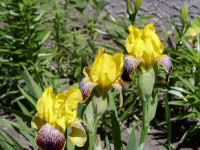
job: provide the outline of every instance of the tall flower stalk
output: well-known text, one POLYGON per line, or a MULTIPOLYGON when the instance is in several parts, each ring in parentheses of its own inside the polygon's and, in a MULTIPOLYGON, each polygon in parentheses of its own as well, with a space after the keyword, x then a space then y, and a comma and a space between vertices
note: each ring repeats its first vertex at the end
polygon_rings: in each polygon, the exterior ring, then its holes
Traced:
POLYGON ((101 149, 100 141, 100 137, 96 132, 99 119, 103 116, 106 111, 108 107, 109 100, 108 91, 112 88, 119 90, 120 94, 120 96, 119 101, 121 106, 123 104, 122 95, 122 88, 120 84, 122 82, 120 79, 121 74, 122 76, 124 62, 122 53, 117 54, 113 56, 105 53, 103 48, 100 48, 97 56, 93 63, 92 67, 85 67, 83 71, 85 78, 83 78, 80 84, 80 89, 83 96, 83 100, 85 100, 89 98, 89 103, 86 107, 84 114, 83 119, 85 123, 88 128, 86 128, 89 133, 90 133, 90 137, 93 139, 94 143, 90 144, 90 149, 101 149), (93 91, 93 94, 90 93, 93 91))
POLYGON ((161 64, 165 69, 167 73, 164 81, 166 82, 168 81, 168 77, 172 70, 172 64, 169 56, 163 54, 164 48, 163 44, 161 43, 159 38, 155 32, 155 28, 152 23, 146 25, 144 29, 139 29, 132 25, 128 28, 130 32, 126 40, 126 46, 127 52, 131 55, 125 58, 124 70, 121 79, 127 82, 134 81, 131 77, 132 72, 136 69, 140 70, 143 73, 139 77, 137 86, 142 102, 142 128, 139 145, 144 145, 148 131, 149 125, 152 119, 154 118, 157 106, 158 101, 157 96, 157 92, 155 95, 153 92, 153 88, 155 83, 156 77, 156 68, 157 64, 161 64))

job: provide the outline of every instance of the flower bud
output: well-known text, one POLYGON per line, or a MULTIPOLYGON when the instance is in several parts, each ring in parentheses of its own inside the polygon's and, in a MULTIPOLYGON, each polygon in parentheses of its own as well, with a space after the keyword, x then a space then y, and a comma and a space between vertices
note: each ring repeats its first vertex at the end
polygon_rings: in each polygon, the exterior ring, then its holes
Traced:
POLYGON ((154 71, 152 68, 151 71, 147 72, 145 72, 139 77, 138 86, 139 91, 142 96, 144 100, 150 97, 152 93, 155 80, 155 76, 154 71))
POLYGON ((87 109, 86 107, 83 117, 83 122, 85 126, 85 130, 86 129, 88 133, 95 133, 94 124, 94 112, 93 107, 91 102, 87 105, 87 109))
POLYGON ((139 12, 138 11, 140 8, 142 4, 143 0, 135 0, 135 12, 139 12))
POLYGON ((185 4, 182 9, 181 16, 181 21, 183 25, 186 23, 188 15, 188 8, 185 4))
POLYGON ((95 114, 97 117, 103 115, 106 111, 108 107, 108 103, 107 94, 103 96, 100 96, 98 95, 96 93, 92 99, 92 101, 94 109, 95 114))

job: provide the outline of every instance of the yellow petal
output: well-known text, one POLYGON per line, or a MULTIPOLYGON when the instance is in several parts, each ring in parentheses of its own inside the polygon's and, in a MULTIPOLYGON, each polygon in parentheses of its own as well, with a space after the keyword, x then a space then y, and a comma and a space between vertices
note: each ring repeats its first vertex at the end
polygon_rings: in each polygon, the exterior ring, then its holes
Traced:
POLYGON ((93 82, 97 82, 101 73, 103 60, 102 58, 102 54, 104 49, 102 48, 100 48, 98 52, 99 52, 98 55, 95 60, 90 70, 89 74, 93 82))
POLYGON ((54 107, 54 113, 59 115, 57 115, 56 125, 60 127, 62 132, 64 132, 66 128, 78 119, 77 116, 77 111, 78 103, 83 101, 81 100, 83 100, 81 92, 78 88, 71 88, 68 92, 64 93, 58 93, 56 97, 57 100, 54 107))
POLYGON ((153 60, 161 56, 164 50, 164 47, 155 31, 154 25, 151 23, 149 24, 147 24, 144 29, 140 29, 136 28, 133 26, 129 26, 129 30, 130 34, 128 36, 126 40, 126 46, 127 52, 137 59, 143 59, 144 61, 144 62, 140 67, 142 71, 143 69, 146 71, 150 70, 153 66, 153 60))
MULTIPOLYGON (((131 55, 135 57, 136 58, 142 58, 144 54, 144 51, 148 51, 147 50, 146 46, 143 40, 139 38, 137 40, 136 38, 135 44, 133 49, 135 50, 133 51, 132 51, 131 55)), ((143 59, 145 59, 144 57, 143 59)))
POLYGON ((53 108, 55 104, 56 98, 52 90, 52 89, 51 85, 49 88, 45 89, 45 90, 41 98, 38 100, 37 105, 37 113, 40 118, 46 122, 47 122, 53 125, 55 123, 57 116, 58 115, 53 112, 53 108))
POLYGON ((34 129, 40 130, 40 129, 44 124, 44 123, 40 117, 39 117, 36 113, 34 117, 31 121, 31 127, 34 129))
POLYGON ((80 147, 84 146, 84 145, 87 140, 87 136, 85 130, 79 121, 74 122, 71 126, 71 130, 72 130, 71 132, 68 136, 72 142, 73 143, 77 146, 80 147))
POLYGON ((102 55, 102 49, 99 49, 99 53, 94 62, 92 66, 89 74, 92 81, 92 82, 97 83, 98 83, 98 87, 101 88, 100 91, 104 90, 104 91, 108 90, 111 86, 111 85, 115 80, 121 76, 123 67, 123 54, 117 54, 114 56, 104 53, 102 55))
POLYGON ((153 24, 151 23, 150 23, 146 25, 144 29, 144 32, 146 32, 146 30, 150 30, 154 32, 155 34, 155 29, 153 24))
POLYGON ((90 68, 88 67, 84 67, 83 70, 83 74, 86 76, 84 77, 89 77, 90 68))
POLYGON ((120 53, 113 56, 113 57, 115 61, 116 69, 117 69, 116 72, 115 79, 113 80, 116 80, 122 75, 124 63, 123 57, 123 53, 120 53))

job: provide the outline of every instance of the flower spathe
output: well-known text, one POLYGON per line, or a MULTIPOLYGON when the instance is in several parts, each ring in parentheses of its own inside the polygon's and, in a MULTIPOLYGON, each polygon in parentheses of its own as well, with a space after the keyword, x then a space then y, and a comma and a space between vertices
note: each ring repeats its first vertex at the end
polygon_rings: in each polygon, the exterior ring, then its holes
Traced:
POLYGON ((49 88, 45 89, 45 90, 41 98, 38 100, 37 105, 37 113, 33 119, 31 123, 32 128, 38 129, 39 131, 35 139, 36 140, 36 144, 42 149, 46 150, 47 149, 53 145, 53 149, 60 150, 62 150, 65 146, 65 142, 66 144, 65 138, 63 134, 68 127, 74 128, 70 134, 69 133, 69 137, 75 145, 80 146, 78 147, 83 146, 86 141, 87 137, 84 129, 79 121, 77 117, 77 111, 78 103, 82 101, 83 100, 82 95, 79 89, 75 88, 71 88, 68 92, 64 93, 59 93, 56 95, 54 95, 51 85, 49 88), (78 134, 74 134, 73 132, 78 132, 78 134), (70 136, 71 135, 78 135, 76 136, 70 136), (78 143, 77 139, 79 139, 78 143))
POLYGON ((161 43, 159 38, 157 34, 155 33, 155 29, 152 23, 151 23, 147 25, 146 25, 144 29, 139 29, 135 27, 132 25, 128 27, 130 33, 129 34, 126 40, 126 46, 127 52, 132 56, 127 57, 125 63, 122 78, 125 81, 132 81, 132 80, 129 76, 132 72, 134 70, 139 66, 142 71, 142 72, 146 72, 150 71, 153 67, 154 65, 159 64, 163 65, 167 73, 166 80, 167 80, 168 75, 171 73, 172 69, 172 64, 169 57, 167 55, 163 54, 164 48, 163 44, 161 43))
POLYGON ((83 72, 86 77, 84 78, 83 79, 80 84, 80 89, 83 95, 83 99, 86 100, 89 96, 93 88, 96 86, 97 89, 100 94, 100 95, 104 95, 109 89, 113 87, 117 89, 121 92, 121 87, 119 83, 120 81, 119 79, 122 74, 123 70, 124 61, 123 60, 123 54, 121 53, 119 53, 113 56, 109 54, 105 53, 103 48, 101 48, 98 50, 98 54, 91 68, 87 67, 84 68, 83 72))

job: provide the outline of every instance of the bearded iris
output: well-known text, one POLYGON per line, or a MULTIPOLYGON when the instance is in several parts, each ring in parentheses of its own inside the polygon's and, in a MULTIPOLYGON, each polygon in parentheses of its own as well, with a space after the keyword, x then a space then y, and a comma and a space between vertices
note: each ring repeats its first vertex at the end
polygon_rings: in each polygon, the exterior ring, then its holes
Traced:
POLYGON ((126 46, 127 52, 132 56, 128 56, 125 61, 124 70, 122 77, 123 81, 132 81, 132 79, 128 76, 137 68, 138 68, 143 72, 148 72, 157 64, 161 64, 165 69, 167 73, 165 81, 167 81, 167 79, 172 70, 172 64, 168 55, 163 54, 164 48, 163 44, 161 43, 159 38, 155 32, 155 28, 151 22, 150 24, 146 25, 144 29, 139 29, 135 27, 132 25, 128 28, 130 33, 129 34, 126 40, 126 46))
POLYGON ((101 47, 98 51, 98 55, 95 60, 91 68, 87 67, 84 68, 83 72, 86 77, 84 78, 80 84, 80 89, 83 95, 83 99, 86 100, 95 86, 98 92, 101 96, 104 96, 107 91, 111 88, 115 88, 121 92, 122 88, 120 84, 121 81, 119 79, 122 74, 123 70, 124 61, 123 60, 123 54, 121 53, 114 55, 114 56, 104 53, 104 49, 102 48, 101 47))
POLYGON ((63 134, 68 127, 72 128, 71 129, 71 133, 68 135, 72 142, 76 145, 80 147, 83 146, 86 141, 87 137, 87 136, 84 129, 79 121, 77 117, 77 111, 78 103, 83 101, 82 95, 79 89, 75 88, 71 88, 68 92, 64 93, 59 93, 55 96, 52 90, 52 87, 50 87, 46 89, 45 90, 41 98, 38 100, 37 105, 37 113, 33 119, 31 123, 32 128, 39 130, 39 131, 35 139, 36 143, 37 144, 39 148, 46 150, 51 149, 60 150, 64 149, 66 142, 65 138, 63 134))

